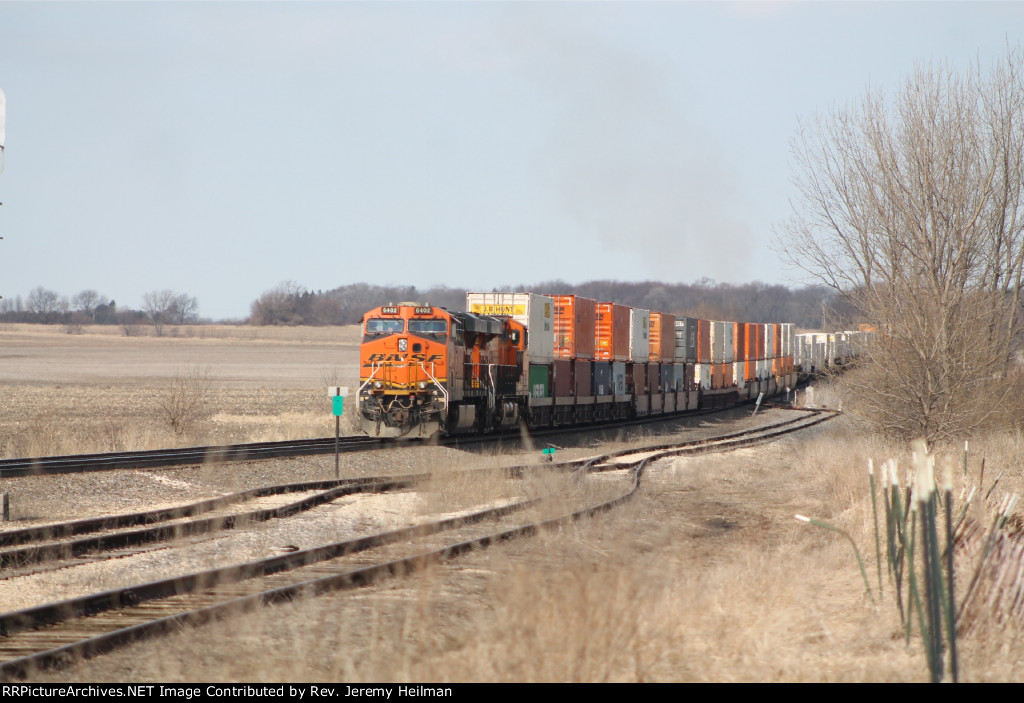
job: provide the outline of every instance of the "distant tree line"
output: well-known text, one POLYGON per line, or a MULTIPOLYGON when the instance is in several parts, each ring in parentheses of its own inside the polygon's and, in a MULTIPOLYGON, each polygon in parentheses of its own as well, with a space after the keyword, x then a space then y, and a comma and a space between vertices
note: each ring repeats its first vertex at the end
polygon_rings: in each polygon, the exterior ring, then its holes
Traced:
MULTIPOLYGON (((810 329, 835 329, 853 327, 859 320, 852 308, 831 290, 823 286, 792 289, 785 286, 757 282, 735 285, 703 279, 691 284, 669 284, 658 282, 625 282, 605 280, 573 284, 558 280, 529 285, 509 286, 476 292, 522 292, 575 294, 605 302, 613 302, 635 307, 704 318, 752 322, 794 322, 798 327, 810 329)), ((263 293, 251 306, 250 325, 337 325, 358 323, 367 310, 390 303, 409 302, 427 303, 454 310, 464 310, 466 289, 443 286, 421 289, 411 286, 381 286, 364 283, 350 284, 326 291, 308 291, 294 282, 285 282, 263 293)))
POLYGON ((20 295, 7 299, 0 300, 0 322, 19 322, 67 325, 70 333, 85 324, 124 325, 126 334, 132 334, 138 326, 151 325, 158 336, 163 334, 164 325, 193 323, 198 321, 198 302, 195 297, 169 290, 155 291, 144 294, 142 309, 119 308, 115 301, 92 289, 83 290, 70 298, 42 286, 37 286, 24 298, 20 295))

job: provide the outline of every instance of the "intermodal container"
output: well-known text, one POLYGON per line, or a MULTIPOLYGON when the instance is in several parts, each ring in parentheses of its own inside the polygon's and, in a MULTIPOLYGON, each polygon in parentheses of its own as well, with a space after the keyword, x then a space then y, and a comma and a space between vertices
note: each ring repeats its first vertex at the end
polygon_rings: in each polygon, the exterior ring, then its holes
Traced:
POLYGON ((769 359, 775 357, 774 349, 775 325, 771 324, 767 324, 763 326, 764 328, 764 342, 760 358, 765 359, 769 359))
POLYGON ((745 323, 745 334, 746 354, 745 359, 753 361, 757 359, 759 355, 757 344, 757 323, 745 323))
POLYGON ((659 385, 662 393, 670 393, 675 391, 674 382, 674 365, 670 363, 662 363, 660 369, 660 378, 659 385))
POLYGON ((717 364, 723 362, 724 327, 725 323, 721 321, 710 321, 710 327, 711 363, 717 364))
POLYGON ((783 323, 781 326, 782 335, 781 356, 786 357, 793 357, 793 335, 794 323, 783 323))
POLYGON ((727 388, 737 385, 734 383, 733 363, 729 362, 722 365, 723 382, 722 387, 727 388))
POLYGON ((693 363, 697 361, 697 318, 684 317, 675 319, 675 339, 674 358, 676 362, 693 363))
POLYGON ((649 361, 670 362, 674 359, 675 337, 675 316, 666 313, 650 312, 650 344, 649 361))
MULTIPOLYGON (((628 369, 632 369, 632 394, 641 395, 648 393, 647 380, 647 370, 648 364, 646 363, 639 363, 627 364, 627 373, 629 373, 628 369)), ((627 376, 627 383, 629 383, 629 377, 627 376)))
POLYGON ((735 384, 739 386, 743 385, 746 379, 746 361, 734 361, 733 366, 733 379, 735 384))
POLYGON ((722 363, 731 364, 734 360, 734 337, 735 323, 729 322, 723 322, 723 344, 722 363))
POLYGON ((551 396, 551 369, 550 365, 535 364, 531 363, 529 366, 529 380, 530 396, 536 398, 543 398, 551 396))
POLYGON ((577 398, 590 396, 594 395, 592 391, 592 373, 591 366, 593 362, 586 360, 576 359, 571 362, 574 366, 574 388, 577 398))
POLYGON ((612 362, 608 361, 594 361, 591 367, 591 384, 592 394, 596 396, 605 396, 612 395, 612 362))
POLYGON ((635 362, 647 362, 649 358, 650 347, 649 332, 649 318, 650 314, 648 310, 632 308, 631 313, 630 327, 629 360, 635 362))
POLYGON ((646 388, 648 393, 661 393, 660 384, 660 368, 661 364, 656 362, 650 362, 647 367, 647 381, 646 388))
POLYGON ((673 385, 676 391, 680 392, 688 390, 692 385, 692 366, 684 363, 675 363, 673 366, 673 385))
POLYGON ((703 364, 709 364, 712 360, 711 335, 712 321, 702 319, 698 319, 697 350, 697 362, 703 364))
POLYGON ((733 342, 733 362, 741 362, 747 359, 746 337, 747 325, 744 323, 734 323, 733 342))
POLYGON ((626 386, 626 370, 627 364, 620 362, 612 362, 611 367, 611 380, 612 394, 616 396, 622 396, 627 393, 626 386))
POLYGON ((777 323, 772 325, 771 324, 773 338, 772 351, 771 358, 777 358, 782 355, 782 325, 777 323))
POLYGON ((631 316, 630 307, 611 303, 598 303, 596 308, 595 343, 595 360, 624 361, 629 360, 630 340, 630 322, 631 316))
POLYGON ((706 390, 711 388, 711 365, 706 363, 698 363, 693 366, 694 372, 694 377, 693 379, 694 387, 699 387, 706 390))
POLYGON ((554 357, 554 302, 551 297, 528 293, 467 293, 467 311, 476 314, 485 315, 508 316, 527 327, 527 351, 530 362, 549 363, 554 357))
POLYGON ((555 357, 561 359, 576 359, 591 360, 594 356, 596 309, 597 304, 594 300, 573 295, 550 296, 554 301, 554 333, 555 337, 554 348, 555 357))
POLYGON ((563 359, 555 359, 552 364, 552 384, 555 398, 572 397, 574 393, 574 387, 572 371, 572 361, 563 359))

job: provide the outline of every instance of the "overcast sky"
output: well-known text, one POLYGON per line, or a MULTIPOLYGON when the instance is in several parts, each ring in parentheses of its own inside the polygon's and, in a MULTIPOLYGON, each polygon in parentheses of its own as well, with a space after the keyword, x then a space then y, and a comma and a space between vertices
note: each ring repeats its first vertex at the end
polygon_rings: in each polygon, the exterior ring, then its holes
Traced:
POLYGON ((324 290, 351 283, 469 286, 478 289, 561 278, 575 283, 593 279, 804 283, 771 249, 772 228, 788 215, 791 195, 789 145, 800 120, 862 96, 869 86, 889 90, 920 61, 948 60, 959 68, 978 58, 984 66, 1024 39, 1024 4, 1018 3, 378 2, 0 2, 0 85, 7 102, 5 169, 0 175, 0 294, 8 299, 42 285, 69 296, 92 287, 123 306, 141 306, 143 292, 167 288, 195 295, 205 318, 244 317, 258 294, 285 280, 324 290))

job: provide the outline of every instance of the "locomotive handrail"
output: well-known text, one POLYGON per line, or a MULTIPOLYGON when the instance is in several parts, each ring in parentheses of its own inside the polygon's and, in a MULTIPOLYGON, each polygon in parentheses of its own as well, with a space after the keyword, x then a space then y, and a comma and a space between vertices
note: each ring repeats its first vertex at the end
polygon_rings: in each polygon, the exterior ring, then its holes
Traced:
POLYGON ((449 405, 449 395, 447 390, 426 367, 426 362, 420 362, 420 365, 424 372, 433 382, 436 387, 441 390, 444 400, 444 407, 447 412, 449 405))
POLYGON ((373 379, 377 371, 383 367, 383 362, 379 367, 375 362, 371 362, 371 374, 367 379, 359 388, 356 394, 361 394, 363 390, 373 379))

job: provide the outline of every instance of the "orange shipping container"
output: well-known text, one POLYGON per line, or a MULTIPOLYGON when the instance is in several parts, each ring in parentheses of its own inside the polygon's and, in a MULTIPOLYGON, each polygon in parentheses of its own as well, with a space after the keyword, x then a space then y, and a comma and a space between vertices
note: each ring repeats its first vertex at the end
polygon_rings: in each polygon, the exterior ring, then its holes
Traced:
POLYGON ((723 388, 726 388, 734 386, 733 373, 733 363, 723 364, 723 388))
POLYGON ((781 356, 782 352, 782 324, 773 324, 774 331, 773 338, 773 352, 772 356, 776 358, 781 356))
POLYGON ((650 342, 649 361, 670 362, 674 359, 675 337, 675 316, 667 313, 652 312, 650 314, 650 342))
POLYGON ((746 339, 746 331, 747 325, 744 323, 734 323, 733 346, 733 361, 743 361, 747 358, 746 339))
POLYGON ((757 336, 756 323, 745 323, 746 360, 756 360, 758 357, 756 348, 757 336))
POLYGON ((554 357, 561 359, 577 359, 590 360, 594 358, 595 331, 597 304, 594 300, 573 295, 552 295, 554 302, 554 357))
POLYGON ((629 359, 630 307, 609 303, 598 303, 596 307, 595 344, 594 357, 599 360, 625 361, 629 359))
POLYGON ((699 319, 697 327, 698 331, 697 338, 697 361, 701 364, 708 364, 711 360, 711 320, 699 319))

